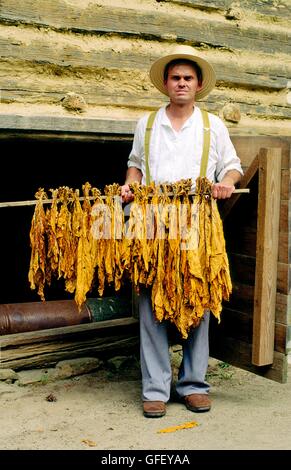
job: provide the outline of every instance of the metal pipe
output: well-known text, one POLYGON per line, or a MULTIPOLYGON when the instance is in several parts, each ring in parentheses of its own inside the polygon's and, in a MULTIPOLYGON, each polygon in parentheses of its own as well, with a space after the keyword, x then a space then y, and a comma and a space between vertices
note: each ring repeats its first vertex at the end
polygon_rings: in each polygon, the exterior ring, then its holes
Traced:
POLYGON ((85 303, 79 313, 75 300, 62 300, 60 301, 31 302, 27 303, 0 304, 0 335, 10 334, 31 331, 74 325, 91 322, 92 318, 91 311, 85 303))

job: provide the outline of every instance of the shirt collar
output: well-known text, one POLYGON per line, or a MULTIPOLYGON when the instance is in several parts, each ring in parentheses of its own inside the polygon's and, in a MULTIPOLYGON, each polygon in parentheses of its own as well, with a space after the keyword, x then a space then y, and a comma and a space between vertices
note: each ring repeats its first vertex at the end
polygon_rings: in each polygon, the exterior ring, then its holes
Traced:
MULTIPOLYGON (((195 105, 193 112, 190 117, 186 120, 181 129, 182 130, 183 129, 191 126, 196 118, 199 111, 199 108, 195 105)), ((167 126, 172 128, 170 120, 167 115, 166 110, 167 105, 166 105, 162 107, 161 120, 161 125, 167 126)))

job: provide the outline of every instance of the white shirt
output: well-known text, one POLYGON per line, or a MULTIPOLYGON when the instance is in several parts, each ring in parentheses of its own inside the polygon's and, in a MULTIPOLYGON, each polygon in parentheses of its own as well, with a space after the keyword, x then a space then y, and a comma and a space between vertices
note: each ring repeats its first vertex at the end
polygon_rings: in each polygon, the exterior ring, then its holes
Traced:
MULTIPOLYGON (((199 176, 203 145, 203 122, 201 110, 195 105, 193 113, 178 132, 174 130, 166 113, 166 106, 159 109, 155 118, 150 138, 149 164, 151 180, 156 183, 173 182, 183 179, 192 178, 193 184, 199 176)), ((229 136, 228 129, 219 117, 209 113, 210 129, 210 144, 208 165, 206 177, 211 181, 221 181, 226 173, 230 170, 236 170, 243 174, 240 162, 229 136)), ((142 184, 146 184, 146 178, 144 144, 145 130, 148 118, 147 114, 138 121, 135 132, 132 150, 129 156, 128 167, 135 167, 142 171, 142 184)))

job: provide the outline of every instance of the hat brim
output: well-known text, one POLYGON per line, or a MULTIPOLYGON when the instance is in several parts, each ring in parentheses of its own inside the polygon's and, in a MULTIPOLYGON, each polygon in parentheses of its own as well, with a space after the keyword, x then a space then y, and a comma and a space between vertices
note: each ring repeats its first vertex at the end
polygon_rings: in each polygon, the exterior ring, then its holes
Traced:
POLYGON ((202 86, 201 90, 197 91, 195 96, 196 100, 201 99, 210 93, 215 86, 216 80, 216 76, 214 70, 210 64, 205 60, 198 56, 193 55, 184 53, 179 54, 170 54, 159 59, 154 62, 151 67, 150 72, 150 78, 153 84, 159 91, 168 96, 168 92, 164 84, 164 71, 167 64, 173 60, 180 59, 186 59, 191 61, 196 62, 201 69, 202 73, 202 86))

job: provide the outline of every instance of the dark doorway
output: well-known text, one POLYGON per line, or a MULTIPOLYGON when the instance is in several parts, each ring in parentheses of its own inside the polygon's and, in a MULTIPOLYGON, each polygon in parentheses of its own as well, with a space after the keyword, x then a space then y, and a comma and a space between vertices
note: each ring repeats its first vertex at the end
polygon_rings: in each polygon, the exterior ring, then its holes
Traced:
MULTIPOLYGON (((125 176, 127 160, 131 147, 131 140, 103 138, 99 139, 95 137, 85 139, 54 137, 40 138, 25 136, 1 138, 2 161, 5 161, 5 171, 1 172, 0 202, 32 200, 36 191, 41 187, 47 191, 51 188, 66 186, 82 189, 82 185, 87 181, 92 185, 102 190, 106 184, 118 183, 122 184, 125 176)), ((12 303, 34 301, 39 301, 38 295, 30 289, 27 277, 28 273, 30 256, 29 233, 34 206, 22 207, 1 208, 0 257, 1 261, 0 280, 0 303, 12 303)), ((61 281, 56 281, 46 292, 46 300, 53 300, 69 299, 73 296, 65 292, 64 287, 61 281)), ((98 296, 95 291, 94 296, 98 296)))

